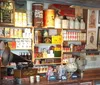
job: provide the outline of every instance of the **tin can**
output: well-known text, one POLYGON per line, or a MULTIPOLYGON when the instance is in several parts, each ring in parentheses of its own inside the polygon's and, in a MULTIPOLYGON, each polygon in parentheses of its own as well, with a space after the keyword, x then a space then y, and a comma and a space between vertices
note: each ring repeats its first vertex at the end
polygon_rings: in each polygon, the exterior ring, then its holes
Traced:
POLYGON ((38 75, 36 75, 36 82, 40 82, 40 76, 38 75))
POLYGON ((33 10, 32 17, 32 22, 34 27, 42 27, 43 25, 43 4, 41 3, 33 3, 32 6, 32 12, 33 10))
POLYGON ((52 27, 54 28, 54 23, 55 11, 52 9, 46 9, 48 10, 44 10, 44 26, 45 28, 49 27, 53 28, 52 27))
POLYGON ((30 83, 34 83, 34 76, 30 76, 30 83))

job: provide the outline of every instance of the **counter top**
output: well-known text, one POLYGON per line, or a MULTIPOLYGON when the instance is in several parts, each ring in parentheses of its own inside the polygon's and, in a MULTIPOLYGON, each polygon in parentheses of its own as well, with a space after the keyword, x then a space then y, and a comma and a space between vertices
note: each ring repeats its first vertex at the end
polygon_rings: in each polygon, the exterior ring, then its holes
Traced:
MULTIPOLYGON (((53 81, 43 80, 38 83, 34 82, 36 83, 31 83, 27 80, 26 79, 24 80, 23 78, 22 83, 21 85, 62 85, 60 84, 64 85, 66 84, 70 85, 68 84, 75 85, 79 85, 79 83, 84 82, 92 82, 93 84, 93 81, 97 81, 98 80, 99 82, 100 78, 100 77, 93 77, 95 78, 92 77, 90 78, 77 79, 69 80, 61 80, 53 81)), ((3 83, 1 84, 0 85, 17 85, 12 81, 14 80, 6 80, 1 82, 3 83)))

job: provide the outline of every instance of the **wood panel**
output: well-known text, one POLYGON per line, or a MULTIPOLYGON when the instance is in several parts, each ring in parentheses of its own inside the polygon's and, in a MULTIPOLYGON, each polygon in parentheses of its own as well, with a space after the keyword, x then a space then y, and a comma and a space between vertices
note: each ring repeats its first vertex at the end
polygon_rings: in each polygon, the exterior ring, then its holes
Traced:
POLYGON ((100 77, 100 68, 96 68, 98 69, 89 69, 85 71, 84 72, 84 78, 92 78, 92 77, 96 78, 100 77))

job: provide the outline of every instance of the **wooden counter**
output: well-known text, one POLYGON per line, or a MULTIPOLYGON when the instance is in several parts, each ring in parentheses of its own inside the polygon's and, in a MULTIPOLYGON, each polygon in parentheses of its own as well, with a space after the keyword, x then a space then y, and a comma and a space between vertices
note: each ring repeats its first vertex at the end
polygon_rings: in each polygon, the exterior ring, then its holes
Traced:
MULTIPOLYGON (((32 84, 27 81, 23 81, 21 85, 83 85, 83 84, 80 83, 84 83, 84 85, 93 85, 97 85, 95 83, 96 81, 100 81, 100 77, 96 78, 89 78, 79 79, 71 80, 59 81, 61 80, 57 81, 59 80, 55 81, 49 81, 45 80, 38 83, 36 83, 36 82, 32 84), (90 83, 91 84, 86 84, 86 83, 90 83)), ((7 81, 5 82, 4 82, 1 84, 0 85, 17 85, 11 81, 7 81)), ((100 83, 99 82, 99 84, 100 84, 100 83)))
MULTIPOLYGON (((29 82, 29 80, 24 80, 24 78, 21 85, 92 85, 96 85, 95 82, 98 81, 100 82, 100 69, 88 69, 90 70, 86 70, 84 73, 84 75, 83 79, 78 78, 80 79, 67 80, 63 81, 59 80, 55 81, 48 81, 44 78, 43 77, 39 83, 35 83, 31 84, 29 82), (83 84, 83 83, 84 83, 85 84, 83 84)), ((1 85, 17 85, 15 84, 10 80, 11 81, 3 82, 6 84, 0 84, 1 85)), ((100 83, 98 84, 100 85, 100 83)))

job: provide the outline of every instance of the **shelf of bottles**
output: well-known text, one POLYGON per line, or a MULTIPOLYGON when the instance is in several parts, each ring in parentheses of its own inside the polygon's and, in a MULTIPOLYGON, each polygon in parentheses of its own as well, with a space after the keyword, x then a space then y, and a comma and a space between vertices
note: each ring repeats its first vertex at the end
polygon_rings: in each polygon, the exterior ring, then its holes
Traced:
POLYGON ((86 39, 86 33, 82 33, 81 31, 72 30, 70 31, 64 30, 63 33, 63 40, 66 41, 84 41, 85 43, 86 39))
POLYGON ((31 61, 32 59, 32 53, 30 52, 19 52, 19 56, 20 56, 24 59, 31 61))
POLYGON ((83 19, 78 20, 78 18, 69 17, 71 18, 67 19, 67 21, 66 21, 68 25, 65 26, 67 27, 63 27, 63 34, 62 32, 63 38, 63 53, 66 54, 78 53, 79 51, 79 53, 84 52, 86 41, 86 34, 85 21, 84 23, 83 19))

